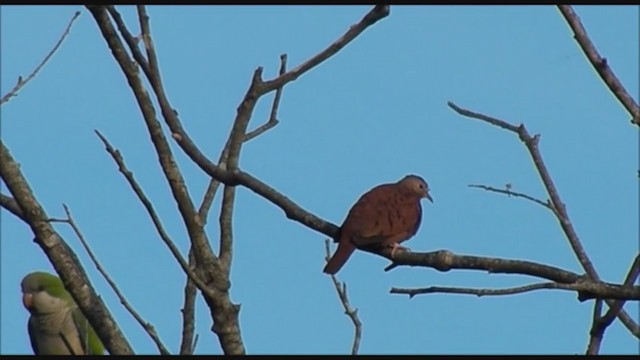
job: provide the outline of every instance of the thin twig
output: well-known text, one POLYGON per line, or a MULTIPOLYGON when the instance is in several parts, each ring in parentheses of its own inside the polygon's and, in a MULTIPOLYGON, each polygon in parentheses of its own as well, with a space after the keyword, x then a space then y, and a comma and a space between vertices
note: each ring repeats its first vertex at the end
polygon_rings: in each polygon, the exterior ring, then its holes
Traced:
POLYGON ((107 151, 112 157, 118 166, 120 171, 124 176, 127 181, 148 213, 160 237, 167 246, 176 260, 177 260, 182 269, 202 292, 205 293, 210 291, 202 281, 188 265, 182 256, 179 250, 164 229, 162 223, 154 209, 153 205, 146 196, 144 192, 135 179, 132 172, 127 168, 123 158, 119 150, 115 149, 103 135, 97 130, 94 130, 105 146, 107 151))
MULTIPOLYGON (((559 194, 542 158, 538 146, 540 135, 530 136, 524 124, 517 126, 511 124, 503 120, 498 119, 461 108, 449 101, 448 105, 455 111, 464 116, 484 121, 496 126, 506 129, 517 134, 519 138, 525 145, 532 159, 550 198, 551 204, 555 210, 554 213, 562 229, 581 265, 591 279, 597 282, 601 279, 583 247, 570 219, 565 206, 561 199, 559 194)), ((636 322, 622 309, 617 315, 624 324, 635 336, 640 338, 640 328, 636 322)), ((609 299, 605 301, 609 307, 612 307, 613 301, 609 299)))
POLYGON ((607 86, 629 113, 632 116, 631 123, 640 126, 640 109, 633 96, 630 95, 614 73, 605 58, 601 57, 592 41, 590 39, 578 16, 570 5, 557 5, 560 11, 574 33, 574 38, 578 43, 589 61, 607 86))
POLYGON ((512 191, 508 189, 503 189, 495 188, 490 186, 482 185, 470 184, 469 187, 483 189, 491 192, 495 192, 505 194, 510 196, 519 197, 532 201, 550 210, 555 212, 550 202, 546 202, 536 198, 523 193, 512 191))
POLYGON ((81 12, 77 10, 66 27, 60 38, 51 50, 40 63, 26 79, 19 77, 16 84, 12 90, 11 90, 0 99, 0 105, 1 105, 9 101, 12 97, 17 96, 18 91, 34 78, 37 74, 45 65, 59 48, 65 39, 69 34, 72 26, 76 19, 80 16, 81 12))
POLYGON ((486 296, 499 296, 519 294, 544 289, 556 289, 572 291, 590 291, 590 284, 581 282, 571 283, 571 284, 552 282, 544 282, 527 285, 502 289, 474 288, 469 288, 447 287, 433 286, 425 288, 398 288, 394 287, 390 289, 390 293, 395 294, 407 294, 411 299, 414 295, 441 293, 474 295, 479 297, 486 296))
POLYGON ((67 219, 48 219, 52 222, 61 222, 69 224, 80 241, 82 245, 97 269, 105 279, 109 285, 113 290, 120 301, 126 309, 136 320, 143 328, 151 338, 158 348, 161 355, 170 355, 169 351, 162 342, 153 325, 145 321, 133 307, 129 303, 116 284, 111 278, 107 272, 103 267, 89 246, 82 233, 73 218, 67 205, 63 204, 67 219))
POLYGON ((349 30, 333 43, 317 54, 297 67, 278 77, 272 80, 264 82, 263 87, 263 91, 268 92, 281 87, 296 79, 305 73, 334 55, 356 38, 368 28, 380 20, 388 16, 390 12, 390 7, 385 5, 376 5, 373 9, 366 14, 359 22, 349 27, 349 30))
MULTIPOLYGON (((625 303, 625 300, 617 300, 610 307, 606 314, 600 318, 600 311, 598 311, 598 317, 595 317, 590 331, 590 339, 587 351, 587 354, 598 354, 601 342, 605 331, 611 324, 623 307, 625 303)), ((622 286, 631 288, 640 274, 640 253, 635 258, 622 286)))
MULTIPOLYGON (((332 274, 331 278, 338 295, 346 314, 350 319, 354 326, 354 337, 351 354, 357 356, 362 334, 362 324, 357 314, 358 310, 351 307, 348 299, 347 290, 347 286, 345 282, 341 283, 338 281, 336 276, 332 274)), ((331 240, 326 238, 325 243, 325 260, 328 262, 331 256, 330 246, 331 240)))

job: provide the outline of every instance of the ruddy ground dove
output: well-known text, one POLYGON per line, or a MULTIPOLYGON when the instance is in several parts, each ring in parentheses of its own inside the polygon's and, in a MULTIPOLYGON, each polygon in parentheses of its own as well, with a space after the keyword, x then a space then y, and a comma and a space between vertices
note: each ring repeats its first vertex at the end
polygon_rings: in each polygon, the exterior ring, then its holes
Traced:
POLYGON ((335 274, 341 269, 356 248, 363 249, 380 250, 387 246, 392 248, 391 257, 393 257, 400 243, 409 239, 416 233, 420 226, 422 211, 420 200, 426 198, 433 203, 433 200, 429 194, 429 187, 425 180, 416 175, 408 175, 395 183, 383 184, 375 187, 360 197, 350 210, 340 229, 339 235, 335 238, 339 243, 336 251, 326 265, 323 271, 328 274, 335 274))

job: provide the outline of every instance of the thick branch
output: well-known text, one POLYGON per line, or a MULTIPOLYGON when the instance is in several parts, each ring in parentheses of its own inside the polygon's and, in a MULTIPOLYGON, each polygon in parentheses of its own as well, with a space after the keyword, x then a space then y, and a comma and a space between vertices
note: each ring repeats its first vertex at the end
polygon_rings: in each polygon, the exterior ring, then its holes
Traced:
MULTIPOLYGON (((144 87, 134 64, 128 56, 121 41, 109 19, 105 8, 101 6, 88 6, 114 56, 126 77, 139 105, 164 171, 190 237, 199 270, 208 285, 216 290, 208 294, 203 291, 204 298, 211 310, 211 315, 214 321, 213 331, 217 334, 225 354, 245 354, 238 322, 239 306, 232 303, 228 293, 230 284, 219 261, 215 256, 204 231, 204 225, 191 201, 183 179, 174 160, 159 123, 155 117, 155 108, 144 87)), ((143 38, 150 62, 149 69, 143 68, 157 98, 163 117, 177 121, 177 114, 171 107, 161 84, 160 75, 155 57, 148 19, 144 7, 138 8, 143 38)), ((140 52, 135 48, 131 48, 134 56, 140 52)))
MULTIPOLYGON (((579 292, 579 300, 583 301, 593 298, 602 298, 636 300, 640 300, 640 285, 632 288, 625 288, 619 285, 590 280, 586 277, 552 266, 521 260, 515 260, 464 255, 458 255, 446 250, 433 251, 435 252, 419 253, 404 251, 399 251, 395 253, 393 260, 396 266, 402 265, 428 267, 444 272, 454 269, 483 270, 492 273, 519 274, 532 276, 563 284, 573 284, 579 292)), ((385 249, 378 254, 391 260, 391 249, 385 249)))
POLYGON ((560 11, 574 33, 574 37, 592 65, 610 90, 623 105, 632 117, 631 122, 640 127, 640 109, 634 98, 630 95, 609 66, 607 62, 606 58, 601 57, 588 35, 579 18, 570 5, 557 5, 560 11))
POLYGON ((73 16, 59 39, 51 50, 40 63, 26 79, 19 77, 17 82, 13 89, 11 90, 0 99, 0 105, 1 105, 9 101, 12 97, 17 96, 18 91, 23 87, 36 76, 39 71, 43 68, 50 59, 59 48, 63 42, 70 32, 72 26, 75 21, 80 15, 80 11, 77 11, 73 16))
POLYGON ((116 295, 125 308, 136 320, 143 328, 151 338, 158 348, 161 355, 171 355, 162 342, 153 325, 145 321, 129 303, 124 296, 115 283, 102 266, 88 244, 76 223, 75 222, 67 206, 63 204, 67 219, 48 219, 52 222, 63 222, 69 224, 80 241, 82 245, 99 272, 100 272, 110 286, 114 291, 116 295))
POLYGON ((104 304, 93 288, 79 260, 73 251, 53 228, 48 221, 48 217, 45 211, 35 198, 31 189, 21 172, 19 167, 4 144, 0 140, 0 176, 23 212, 26 222, 30 227, 35 237, 35 241, 44 252, 83 313, 94 328, 101 340, 111 355, 128 354, 133 354, 133 350, 104 304))

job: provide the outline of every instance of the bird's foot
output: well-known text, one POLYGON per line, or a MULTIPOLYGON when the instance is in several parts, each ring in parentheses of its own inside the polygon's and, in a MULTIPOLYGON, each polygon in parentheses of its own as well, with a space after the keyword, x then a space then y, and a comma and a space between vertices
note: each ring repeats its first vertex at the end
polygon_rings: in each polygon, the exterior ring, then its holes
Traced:
POLYGON ((391 252, 391 258, 393 259, 397 250, 399 249, 403 251, 411 251, 410 248, 401 246, 397 243, 393 243, 389 245, 392 249, 391 252))

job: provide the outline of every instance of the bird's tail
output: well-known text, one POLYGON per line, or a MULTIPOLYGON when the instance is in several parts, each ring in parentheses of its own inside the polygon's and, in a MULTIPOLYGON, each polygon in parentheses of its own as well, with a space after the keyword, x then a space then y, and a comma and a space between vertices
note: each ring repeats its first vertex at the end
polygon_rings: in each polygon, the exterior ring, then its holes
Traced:
POLYGON ((342 239, 339 243, 336 251, 327 263, 323 271, 328 274, 336 274, 343 266, 356 248, 348 239, 342 239))

